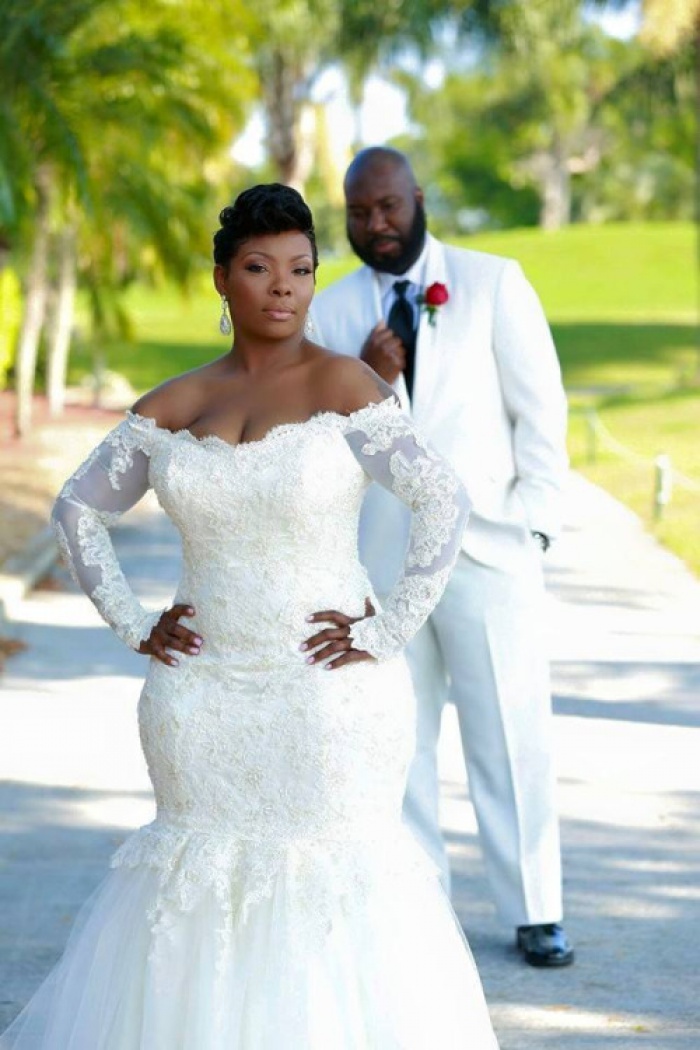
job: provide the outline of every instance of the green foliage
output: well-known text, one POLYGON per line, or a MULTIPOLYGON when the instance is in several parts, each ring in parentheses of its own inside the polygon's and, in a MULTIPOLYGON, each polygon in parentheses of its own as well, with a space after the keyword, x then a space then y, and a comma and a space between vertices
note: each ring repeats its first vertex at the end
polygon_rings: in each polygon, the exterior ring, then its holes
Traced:
POLYGON ((598 117, 604 146, 599 164, 579 176, 576 186, 575 215, 583 221, 693 218, 695 175, 695 144, 697 132, 697 116, 695 110, 696 76, 693 46, 689 43, 668 57, 658 57, 636 44, 627 44, 626 70, 601 104, 598 117))
POLYGON ((59 5, 46 0, 6 0, 0 7, 0 229, 14 232, 31 201, 32 177, 36 165, 49 159, 64 173, 68 171, 83 188, 85 184, 85 160, 75 125, 62 90, 70 64, 66 44, 71 35, 90 18, 93 10, 105 6, 104 0, 69 0, 59 5))
POLYGON ((428 205, 436 230, 448 236, 485 223, 497 227, 537 225, 541 200, 536 190, 513 174, 512 127, 519 114, 499 112, 498 119, 492 119, 496 98, 492 75, 475 73, 467 77, 455 74, 449 75, 439 90, 425 94, 417 83, 413 84, 411 112, 413 120, 425 130, 418 139, 402 138, 394 142, 409 155, 421 184, 426 189, 428 205))
POLYGON ((543 0, 535 4, 520 0, 475 4, 463 21, 473 30, 475 20, 482 30, 482 48, 466 63, 455 66, 438 89, 427 92, 420 77, 401 74, 399 81, 409 92, 411 116, 420 133, 399 143, 415 161, 423 183, 430 188, 432 213, 442 231, 486 225, 496 228, 540 223, 552 227, 573 220, 607 221, 688 218, 692 216, 696 122, 693 100, 696 83, 690 42, 669 57, 659 57, 637 41, 616 41, 583 19, 579 0, 543 0))
POLYGON ((145 7, 134 0, 64 0, 60 5, 46 0, 9 0, 0 7, 0 129, 9 131, 0 150, 0 223, 20 250, 32 230, 34 174, 39 164, 49 168, 55 194, 53 223, 60 226, 64 206, 77 204, 81 218, 81 261, 96 285, 118 282, 153 259, 171 276, 182 281, 191 269, 192 245, 205 245, 196 218, 217 176, 215 164, 243 119, 244 105, 253 87, 242 57, 245 41, 241 30, 232 30, 228 18, 237 5, 192 0, 184 6, 156 0, 145 7))

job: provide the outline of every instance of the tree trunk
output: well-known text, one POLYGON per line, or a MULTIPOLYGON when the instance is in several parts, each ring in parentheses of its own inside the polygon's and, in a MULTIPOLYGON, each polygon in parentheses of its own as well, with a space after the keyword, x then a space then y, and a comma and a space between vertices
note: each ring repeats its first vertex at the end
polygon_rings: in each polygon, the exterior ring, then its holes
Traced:
POLYGON ((570 174, 566 160, 561 149, 558 144, 546 154, 544 161, 541 184, 542 190, 542 203, 540 213, 540 225, 543 229, 556 230, 569 224, 571 216, 571 183, 570 174))
POLYGON ((16 394, 15 431, 18 436, 24 436, 31 428, 32 406, 38 347, 45 316, 48 288, 49 214, 51 181, 48 169, 44 167, 38 170, 36 176, 37 205, 34 220, 34 239, 31 255, 22 324, 18 343, 16 363, 16 394))
POLYGON ((65 405, 66 378, 73 322, 76 285, 76 232, 73 224, 67 224, 60 233, 58 248, 59 254, 58 264, 59 268, 56 306, 48 351, 47 370, 47 391, 50 416, 55 417, 61 415, 65 405))
POLYGON ((267 144, 269 156, 276 169, 278 181, 304 192, 299 170, 299 150, 298 146, 300 105, 296 96, 300 78, 294 62, 280 48, 276 48, 261 65, 260 73, 267 124, 267 144))
POLYGON ((295 168, 289 183, 303 195, 305 186, 314 169, 317 159, 317 117, 316 108, 309 103, 305 103, 300 108, 297 136, 297 146, 295 160, 295 168))
POLYGON ((347 66, 346 72, 348 88, 348 95, 351 111, 352 126, 353 130, 352 134, 351 151, 353 155, 360 151, 363 146, 362 108, 364 104, 367 70, 363 67, 361 72, 360 67, 356 64, 347 66))

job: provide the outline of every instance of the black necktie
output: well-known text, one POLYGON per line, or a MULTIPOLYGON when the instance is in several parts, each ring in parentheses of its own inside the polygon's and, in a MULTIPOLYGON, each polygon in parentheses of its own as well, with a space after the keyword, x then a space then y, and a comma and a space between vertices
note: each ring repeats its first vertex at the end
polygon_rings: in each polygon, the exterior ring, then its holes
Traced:
POLYGON ((416 333, 414 319, 414 310, 406 297, 406 292, 411 283, 407 280, 395 281, 393 286, 395 297, 387 319, 388 326, 401 341, 405 349, 406 357, 404 376, 409 396, 412 397, 415 363, 416 333))

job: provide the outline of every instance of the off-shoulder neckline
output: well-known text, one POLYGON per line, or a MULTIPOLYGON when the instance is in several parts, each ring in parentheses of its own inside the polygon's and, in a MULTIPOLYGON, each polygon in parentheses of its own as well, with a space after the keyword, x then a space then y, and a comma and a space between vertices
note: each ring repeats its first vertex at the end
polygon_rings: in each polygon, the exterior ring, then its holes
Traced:
POLYGON ((396 395, 392 394, 377 402, 372 402, 348 414, 332 410, 322 410, 313 414, 305 420, 279 423, 271 427, 261 438, 248 441, 233 443, 215 434, 196 435, 186 428, 175 431, 159 426, 152 417, 143 416, 127 409, 126 415, 129 420, 144 424, 151 430, 170 437, 186 440, 198 445, 210 445, 223 446, 228 449, 237 452, 267 444, 271 440, 288 432, 302 429, 314 424, 332 419, 341 421, 346 426, 353 426, 363 415, 381 408, 395 408, 401 412, 401 407, 396 395))

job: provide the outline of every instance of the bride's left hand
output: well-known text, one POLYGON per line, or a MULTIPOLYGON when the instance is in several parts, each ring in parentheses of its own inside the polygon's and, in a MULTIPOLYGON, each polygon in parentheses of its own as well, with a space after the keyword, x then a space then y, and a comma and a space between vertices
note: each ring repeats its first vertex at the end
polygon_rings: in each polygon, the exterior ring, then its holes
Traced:
POLYGON ((307 658, 307 663, 316 664, 329 659, 324 669, 334 670, 351 663, 375 659, 368 652, 352 648, 350 627, 359 620, 376 614, 370 599, 365 599, 365 617, 357 617, 353 618, 334 610, 321 611, 306 618, 309 623, 331 622, 334 626, 326 628, 308 639, 299 646, 302 651, 318 650, 307 658), (337 656, 330 661, 329 657, 337 656))

